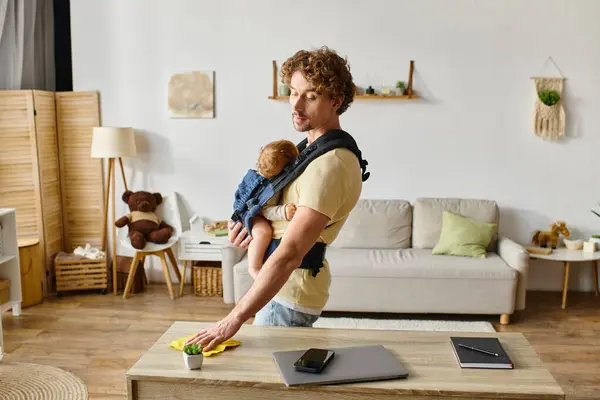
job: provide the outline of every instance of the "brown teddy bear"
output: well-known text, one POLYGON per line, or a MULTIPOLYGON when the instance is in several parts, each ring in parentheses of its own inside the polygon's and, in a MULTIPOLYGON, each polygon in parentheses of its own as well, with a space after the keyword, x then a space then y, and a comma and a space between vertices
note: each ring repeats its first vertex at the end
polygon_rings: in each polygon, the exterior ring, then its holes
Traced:
POLYGON ((143 249, 148 241, 159 244, 167 243, 172 234, 174 229, 169 225, 163 221, 161 221, 155 213, 157 206, 161 204, 163 199, 160 193, 151 193, 144 191, 133 192, 128 190, 122 196, 123 201, 128 204, 131 213, 122 217, 115 222, 115 226, 121 228, 128 224, 129 230, 129 236, 132 246, 137 249, 143 249))

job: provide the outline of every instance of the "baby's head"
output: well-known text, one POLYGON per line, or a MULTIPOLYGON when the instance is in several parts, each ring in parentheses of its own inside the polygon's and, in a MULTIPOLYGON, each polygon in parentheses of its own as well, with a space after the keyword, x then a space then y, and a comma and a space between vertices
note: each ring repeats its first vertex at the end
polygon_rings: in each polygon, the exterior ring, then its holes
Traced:
POLYGON ((296 157, 297 157, 299 153, 295 144, 287 140, 279 140, 270 143, 263 147, 260 154, 257 165, 258 171, 261 175, 268 179, 269 179, 281 173, 286 165, 296 157))

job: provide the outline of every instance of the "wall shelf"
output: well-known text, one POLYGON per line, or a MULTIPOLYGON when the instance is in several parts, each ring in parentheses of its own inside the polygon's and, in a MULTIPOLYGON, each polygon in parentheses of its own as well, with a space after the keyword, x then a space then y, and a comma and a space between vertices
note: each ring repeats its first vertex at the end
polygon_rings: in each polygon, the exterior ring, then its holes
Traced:
MULTIPOLYGON (((419 96, 414 93, 412 86, 413 81, 414 61, 411 59, 409 67, 409 73, 407 89, 407 94, 402 96, 394 95, 388 95, 390 96, 376 94, 370 95, 355 95, 354 100, 412 100, 419 99, 419 96)), ((277 65, 276 61, 272 61, 273 73, 273 80, 272 95, 267 98, 271 100, 281 100, 288 101, 290 96, 282 96, 278 95, 278 82, 277 65)))

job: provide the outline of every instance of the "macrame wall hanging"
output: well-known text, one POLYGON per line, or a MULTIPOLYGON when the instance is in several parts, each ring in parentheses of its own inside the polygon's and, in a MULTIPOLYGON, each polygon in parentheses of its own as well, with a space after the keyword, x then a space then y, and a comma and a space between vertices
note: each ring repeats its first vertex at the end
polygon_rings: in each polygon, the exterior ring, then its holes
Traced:
POLYGON ((545 140, 549 140, 554 141, 565 135, 565 114, 563 104, 563 89, 565 79, 551 57, 547 58, 554 66, 559 73, 561 77, 533 77, 536 96, 536 100, 534 106, 532 120, 532 125, 533 133, 545 140))

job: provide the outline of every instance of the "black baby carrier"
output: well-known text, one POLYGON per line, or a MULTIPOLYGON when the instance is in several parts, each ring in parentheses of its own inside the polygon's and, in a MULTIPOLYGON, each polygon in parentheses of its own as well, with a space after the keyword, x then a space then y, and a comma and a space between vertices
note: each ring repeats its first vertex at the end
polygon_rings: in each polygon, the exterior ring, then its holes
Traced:
MULTIPOLYGON (((259 214, 263 206, 276 194, 300 175, 314 159, 336 148, 345 148, 351 150, 358 158, 362 172, 362 181, 366 181, 371 174, 365 170, 368 162, 362 158, 361 152, 352 136, 343 130, 331 130, 318 138, 308 146, 307 138, 297 144, 299 154, 294 161, 289 163, 279 175, 269 179, 263 178, 258 180, 252 179, 256 184, 251 191, 241 194, 236 192, 236 200, 234 204, 234 211, 231 219, 235 222, 239 221, 251 232, 251 222, 253 217, 259 214)), ((312 275, 316 276, 323 263, 325 252, 325 244, 318 242, 310 249, 299 268, 312 269, 312 275)), ((280 239, 273 239, 265 255, 265 260, 278 246, 280 239)))

